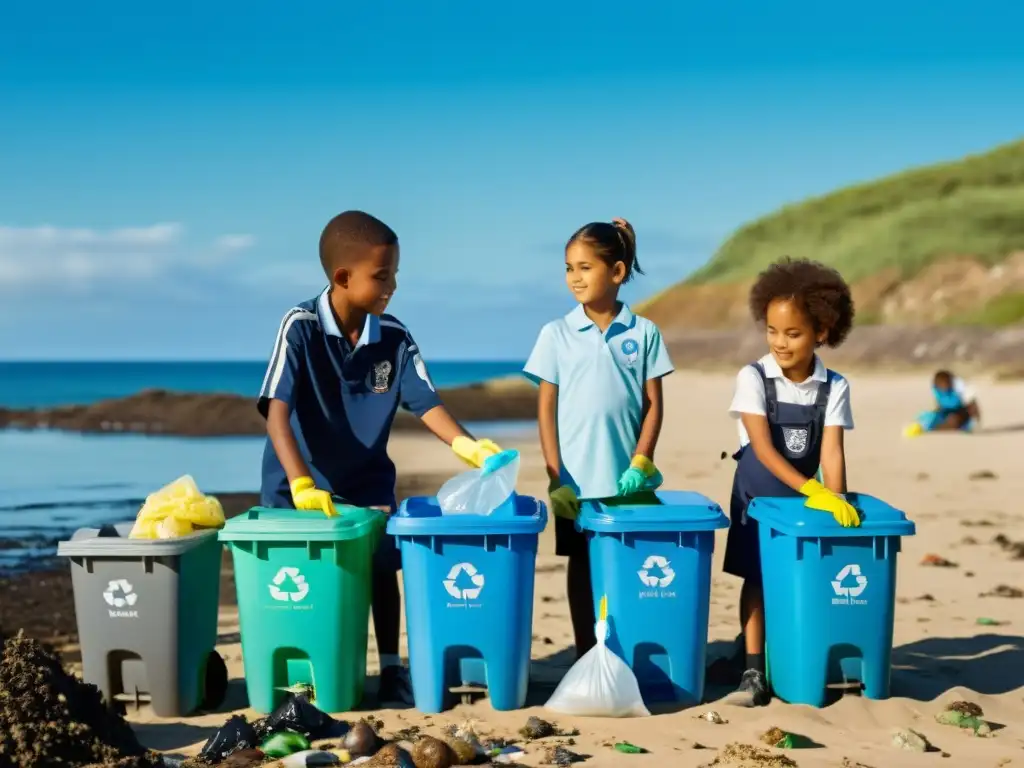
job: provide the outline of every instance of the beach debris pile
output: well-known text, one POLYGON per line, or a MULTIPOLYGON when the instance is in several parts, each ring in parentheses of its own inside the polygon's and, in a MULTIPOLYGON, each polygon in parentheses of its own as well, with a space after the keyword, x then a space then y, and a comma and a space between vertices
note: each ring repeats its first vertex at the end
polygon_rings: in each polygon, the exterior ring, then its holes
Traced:
POLYGON ((1016 599, 1024 598, 1024 590, 1016 587, 1001 584, 987 592, 979 593, 979 597, 996 597, 1016 599))
POLYGON ((225 517, 221 504, 215 497, 204 495, 190 475, 185 475, 149 495, 139 512, 129 537, 135 539, 166 539, 184 536, 199 530, 224 527, 225 517))
POLYGON ((945 568, 955 568, 959 567, 958 564, 939 555, 931 553, 932 554, 926 554, 922 559, 920 564, 924 566, 940 567, 945 568))
MULTIPOLYGON (((503 738, 481 738, 470 722, 445 728, 439 738, 424 734, 417 725, 397 731, 387 739, 381 736, 383 721, 369 718, 350 724, 335 719, 318 709, 306 693, 291 693, 270 716, 250 723, 241 715, 232 716, 204 745, 198 758, 175 763, 174 768, 203 768, 210 765, 219 768, 249 768, 254 765, 274 768, 309 768, 324 766, 361 766, 365 768, 449 768, 465 765, 518 763, 526 754, 524 750, 503 738)), ((546 734, 539 738, 579 733, 558 730, 553 724, 532 718, 528 725, 530 734, 546 734)), ((587 758, 561 748, 556 765, 567 765, 587 758)))
POLYGON ((780 749, 796 749, 809 748, 813 743, 808 737, 798 734, 785 731, 780 728, 773 726, 762 735, 760 740, 767 745, 780 749))
POLYGON ((3 641, 0 659, 0 768, 59 765, 68 768, 87 766, 116 766, 120 768, 159 768, 164 764, 158 754, 149 752, 141 746, 125 719, 106 703, 98 689, 66 672, 57 654, 39 642, 20 633, 3 641))
POLYGON ((970 732, 974 735, 983 737, 991 735, 992 731, 991 725, 982 718, 984 714, 982 708, 973 702, 961 701, 954 701, 935 716, 936 721, 941 724, 953 726, 970 732))
POLYGON ((1012 559, 1019 560, 1024 559, 1024 541, 1012 541, 1004 534, 998 534, 993 538, 993 543, 1011 555, 1012 559))
POLYGON ((709 763, 703 764, 700 768, 715 768, 728 766, 732 768, 796 768, 797 764, 794 760, 783 754, 772 752, 766 748, 740 743, 730 743, 721 749, 715 759, 709 763))

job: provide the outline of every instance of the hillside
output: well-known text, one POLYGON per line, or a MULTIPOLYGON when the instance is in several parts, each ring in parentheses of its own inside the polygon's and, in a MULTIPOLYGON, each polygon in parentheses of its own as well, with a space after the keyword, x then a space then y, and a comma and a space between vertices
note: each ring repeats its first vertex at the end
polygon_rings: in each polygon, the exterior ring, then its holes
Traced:
POLYGON ((998 326, 1024 321, 1024 140, 955 161, 915 169, 791 205, 740 228, 723 244, 709 262, 688 279, 646 302, 641 311, 666 328, 727 328, 748 323, 745 300, 751 280, 765 266, 783 255, 812 257, 838 268, 854 286, 860 323, 977 325, 998 326))

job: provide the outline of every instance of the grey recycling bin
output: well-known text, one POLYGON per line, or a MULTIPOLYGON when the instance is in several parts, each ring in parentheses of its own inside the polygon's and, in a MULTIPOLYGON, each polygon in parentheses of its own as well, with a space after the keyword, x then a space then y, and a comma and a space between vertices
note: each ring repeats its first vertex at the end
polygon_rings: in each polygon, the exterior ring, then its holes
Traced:
POLYGON ((148 698, 157 716, 168 717, 187 715, 199 709, 215 709, 223 700, 227 683, 226 666, 216 650, 221 554, 216 530, 199 531, 179 538, 160 540, 129 539, 132 522, 78 530, 69 541, 58 542, 58 555, 70 559, 75 607, 85 682, 95 684, 109 701, 134 701, 137 705, 148 698))

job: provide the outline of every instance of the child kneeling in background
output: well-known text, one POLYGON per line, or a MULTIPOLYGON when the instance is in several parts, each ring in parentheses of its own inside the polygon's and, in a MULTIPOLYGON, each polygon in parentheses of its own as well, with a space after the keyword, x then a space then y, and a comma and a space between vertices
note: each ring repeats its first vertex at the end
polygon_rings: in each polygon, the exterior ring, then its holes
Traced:
POLYGON ((915 437, 929 431, 972 431, 980 421, 980 411, 975 390, 960 377, 947 370, 940 370, 933 376, 932 391, 935 401, 934 409, 924 412, 903 431, 906 437, 915 437))
POLYGON ((849 384, 841 375, 827 369, 815 352, 821 346, 837 347, 845 340, 852 326, 854 307, 849 288, 837 271, 812 261, 785 259, 762 272, 750 292, 750 308, 756 322, 765 324, 769 353, 739 372, 729 414, 738 419, 740 450, 733 456, 737 461, 730 506, 730 526, 723 570, 743 579, 740 607, 746 665, 738 689, 725 700, 740 706, 764 706, 770 701, 765 664, 765 615, 757 521, 747 516, 747 508, 753 497, 807 496, 807 506, 829 513, 844 527, 860 526, 856 510, 841 496, 847 489, 843 430, 853 429, 849 384), (815 479, 820 467, 824 484, 815 479))

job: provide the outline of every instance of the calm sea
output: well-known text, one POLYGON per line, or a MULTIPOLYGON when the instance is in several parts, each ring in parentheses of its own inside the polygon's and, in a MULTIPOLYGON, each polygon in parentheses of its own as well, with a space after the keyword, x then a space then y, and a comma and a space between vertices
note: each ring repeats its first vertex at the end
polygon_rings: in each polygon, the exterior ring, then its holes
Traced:
MULTIPOLYGON (((85 435, 53 431, 0 431, 0 572, 44 565, 53 553, 54 541, 81 527, 132 518, 144 496, 183 474, 192 474, 201 489, 209 493, 258 490, 263 438, 186 438, 133 435, 85 435)), ((154 388, 194 392, 228 392, 255 396, 263 380, 265 362, 30 362, 20 363, 0 362, 0 407, 29 408, 88 403, 154 388)), ((497 362, 437 361, 429 367, 437 387, 464 385, 519 373, 522 362, 497 362)), ((488 432, 507 430, 510 425, 492 424, 488 432)))

